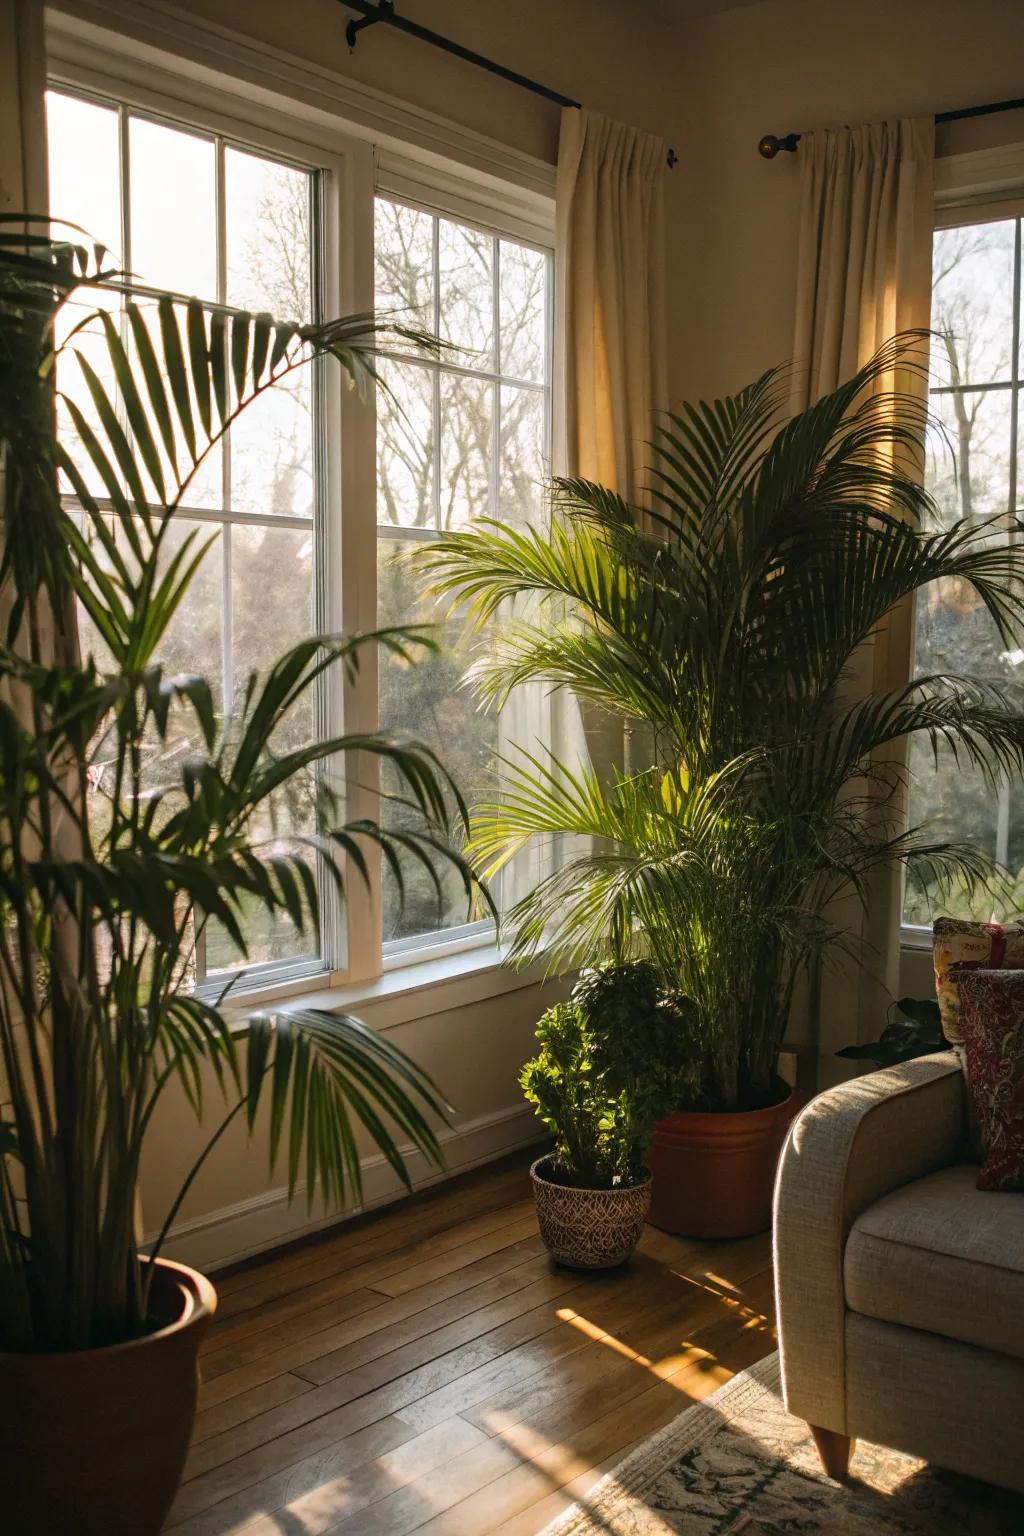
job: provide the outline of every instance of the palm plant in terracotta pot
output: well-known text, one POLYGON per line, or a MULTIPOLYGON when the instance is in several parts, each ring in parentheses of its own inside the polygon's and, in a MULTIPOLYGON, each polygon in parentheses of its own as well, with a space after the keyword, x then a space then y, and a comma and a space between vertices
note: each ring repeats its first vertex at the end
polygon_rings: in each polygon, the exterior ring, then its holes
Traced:
POLYGON ((477 814, 471 849, 480 870, 493 874, 530 843, 562 843, 569 853, 504 918, 513 960, 544 952, 559 966, 588 965, 600 954, 651 959, 669 990, 694 1002, 696 1089, 653 1137, 654 1219, 678 1230, 724 1234, 767 1225, 774 1162, 794 1101, 776 1076, 778 1053, 800 969, 847 940, 833 918, 835 898, 852 892, 863 901, 874 870, 916 863, 929 880, 985 881, 992 865, 981 849, 902 825, 902 745, 914 735, 944 745, 994 778, 1020 773, 1024 760, 1024 721, 988 686, 963 675, 921 676, 894 690, 856 692, 845 685, 855 657, 898 606, 935 580, 954 580, 975 592, 1007 645, 1024 618, 1024 544, 1007 538, 1006 519, 970 519, 943 528, 917 471, 927 411, 915 396, 885 391, 893 368, 915 368, 923 337, 896 338, 847 384, 795 418, 786 420, 787 374, 774 369, 732 398, 687 407, 659 433, 649 513, 589 481, 558 480, 551 528, 519 530, 486 523, 449 535, 423 555, 433 586, 481 624, 519 606, 499 645, 477 663, 468 680, 483 701, 498 704, 523 682, 572 691, 584 707, 622 723, 628 767, 590 767, 535 754, 504 763, 501 794, 477 814))
MULTIPOLYGON (((272 1161, 284 1158, 288 1180, 337 1204, 360 1189, 360 1132, 408 1183, 402 1145, 440 1162, 436 1127, 445 1105, 423 1070, 352 1017, 290 1007, 227 1019, 223 999, 193 989, 195 947, 212 922, 246 955, 244 915, 259 911, 308 930, 318 925, 317 869, 339 895, 368 871, 368 849, 381 848, 400 881, 402 857, 454 863, 470 892, 473 878, 448 838, 466 808, 430 749, 391 734, 344 735, 289 744, 285 732, 330 668, 354 669, 368 648, 386 645, 410 661, 426 640, 412 632, 308 637, 247 683, 235 715, 223 719, 205 678, 164 674, 159 645, 206 552, 196 533, 174 540, 175 511, 190 481, 248 403, 314 357, 332 358, 355 383, 372 377, 377 328, 371 315, 306 327, 165 298, 124 305, 122 330, 103 308, 82 323, 105 347, 105 367, 79 359, 94 411, 63 401, 88 466, 57 437, 52 330, 59 307, 114 277, 101 251, 61 240, 47 227, 0 215, 0 490, 2 497, 0 681, 0 1473, 5 1517, 14 1529, 157 1532, 176 1489, 195 1411, 197 1344, 216 1299, 208 1280, 159 1256, 185 1191, 229 1124, 267 1114, 272 1161), (389 761, 420 824, 391 836, 372 820, 349 820, 326 771, 315 780, 319 830, 291 844, 272 835, 275 800, 297 777, 353 751, 389 761), (146 1254, 139 1254, 136 1215, 140 1157, 156 1108, 168 1092, 182 1092, 197 1116, 196 1164, 146 1254), (211 1080, 224 1097, 212 1135, 197 1126, 211 1080), (75 611, 87 614, 96 646, 80 655, 75 611)), ((80 347, 81 327, 66 345, 67 360, 80 347)))

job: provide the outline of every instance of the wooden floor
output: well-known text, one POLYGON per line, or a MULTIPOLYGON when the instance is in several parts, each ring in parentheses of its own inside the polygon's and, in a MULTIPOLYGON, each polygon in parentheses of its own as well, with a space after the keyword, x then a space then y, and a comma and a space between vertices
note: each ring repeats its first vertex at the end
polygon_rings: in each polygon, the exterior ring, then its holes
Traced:
POLYGON ((537 1234, 524 1156, 475 1172, 345 1229, 216 1279, 221 1302, 203 1354, 200 1411, 187 1474, 167 1528, 177 1536, 276 1535, 379 1536, 421 1532, 436 1536, 534 1536, 637 1442, 774 1347, 768 1237, 705 1245, 648 1229, 629 1270, 587 1277, 552 1267, 537 1234))

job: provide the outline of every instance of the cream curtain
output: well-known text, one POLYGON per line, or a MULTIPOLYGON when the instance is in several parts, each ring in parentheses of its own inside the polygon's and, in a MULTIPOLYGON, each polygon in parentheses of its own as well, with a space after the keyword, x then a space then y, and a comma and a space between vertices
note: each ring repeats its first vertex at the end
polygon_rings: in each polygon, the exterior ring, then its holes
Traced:
POLYGON ((567 108, 562 113, 556 197, 556 311, 559 327, 556 350, 560 420, 555 446, 556 472, 595 480, 637 502, 642 501, 655 413, 667 407, 667 385, 664 244, 664 186, 667 146, 662 139, 587 111, 567 108))
MULTIPOLYGON (((552 472, 595 480, 641 505, 655 419, 668 403, 665 338, 664 203, 667 145, 659 138, 585 110, 565 109, 562 114, 556 194, 556 279, 552 472)), ((591 709, 583 712, 571 696, 532 684, 517 689, 501 715, 500 750, 515 759, 517 745, 542 756, 546 747, 569 768, 589 760, 604 768, 622 767, 629 755, 619 726, 591 709)), ((504 907, 533 887, 568 850, 563 841, 558 848, 536 844, 515 859, 500 893, 504 907)))
MULTIPOLYGON (((928 326, 930 318, 932 237, 934 222, 934 124, 926 118, 807 134, 800 143, 801 195, 794 355, 796 363, 792 401, 794 410, 802 409, 846 380, 895 332, 928 326)), ((820 1087, 849 1074, 833 1055, 840 1046, 877 1037, 898 984, 901 884, 898 869, 877 877, 866 916, 853 898, 842 904, 839 920, 863 941, 863 963, 823 973, 820 989, 817 1037, 820 1087)), ((897 686, 909 677, 913 662, 913 612, 909 604, 892 615, 884 631, 862 650, 847 687, 860 692, 897 686)), ((923 391, 927 385, 919 375, 904 371, 880 383, 879 388, 923 391)))

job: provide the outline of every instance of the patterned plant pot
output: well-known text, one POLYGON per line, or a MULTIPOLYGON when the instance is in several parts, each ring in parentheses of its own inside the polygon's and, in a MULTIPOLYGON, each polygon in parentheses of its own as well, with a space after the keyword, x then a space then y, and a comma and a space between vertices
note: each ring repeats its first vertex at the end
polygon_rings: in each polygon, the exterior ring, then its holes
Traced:
POLYGON ((608 1189, 581 1189, 554 1182, 550 1176, 553 1159, 548 1155, 536 1161, 530 1169, 541 1236, 554 1261, 572 1268, 601 1269, 622 1265, 629 1260, 642 1233, 650 1201, 651 1185, 650 1174, 640 1185, 608 1189))

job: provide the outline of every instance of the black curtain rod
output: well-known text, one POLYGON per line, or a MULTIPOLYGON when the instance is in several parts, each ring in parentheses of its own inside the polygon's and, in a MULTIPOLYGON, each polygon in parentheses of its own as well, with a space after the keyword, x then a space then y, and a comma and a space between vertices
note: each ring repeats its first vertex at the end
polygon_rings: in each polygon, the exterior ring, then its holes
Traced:
MULTIPOLYGON (((383 23, 431 45, 563 107, 580 109, 580 102, 499 64, 429 29, 396 14, 394 0, 379 0, 379 4, 367 0, 340 0, 348 9, 358 11, 361 19, 350 19, 346 28, 346 39, 351 49, 355 48, 359 33, 370 26, 383 23)), ((667 163, 671 169, 679 160, 674 151, 669 149, 667 163)))
MULTIPOLYGON (((937 113, 934 118, 936 125, 984 116, 1024 108, 1024 98, 1019 98, 937 113)), ((780 151, 795 152, 801 137, 800 133, 792 132, 782 136, 767 134, 762 137, 758 144, 758 151, 763 158, 774 159, 780 151)))

